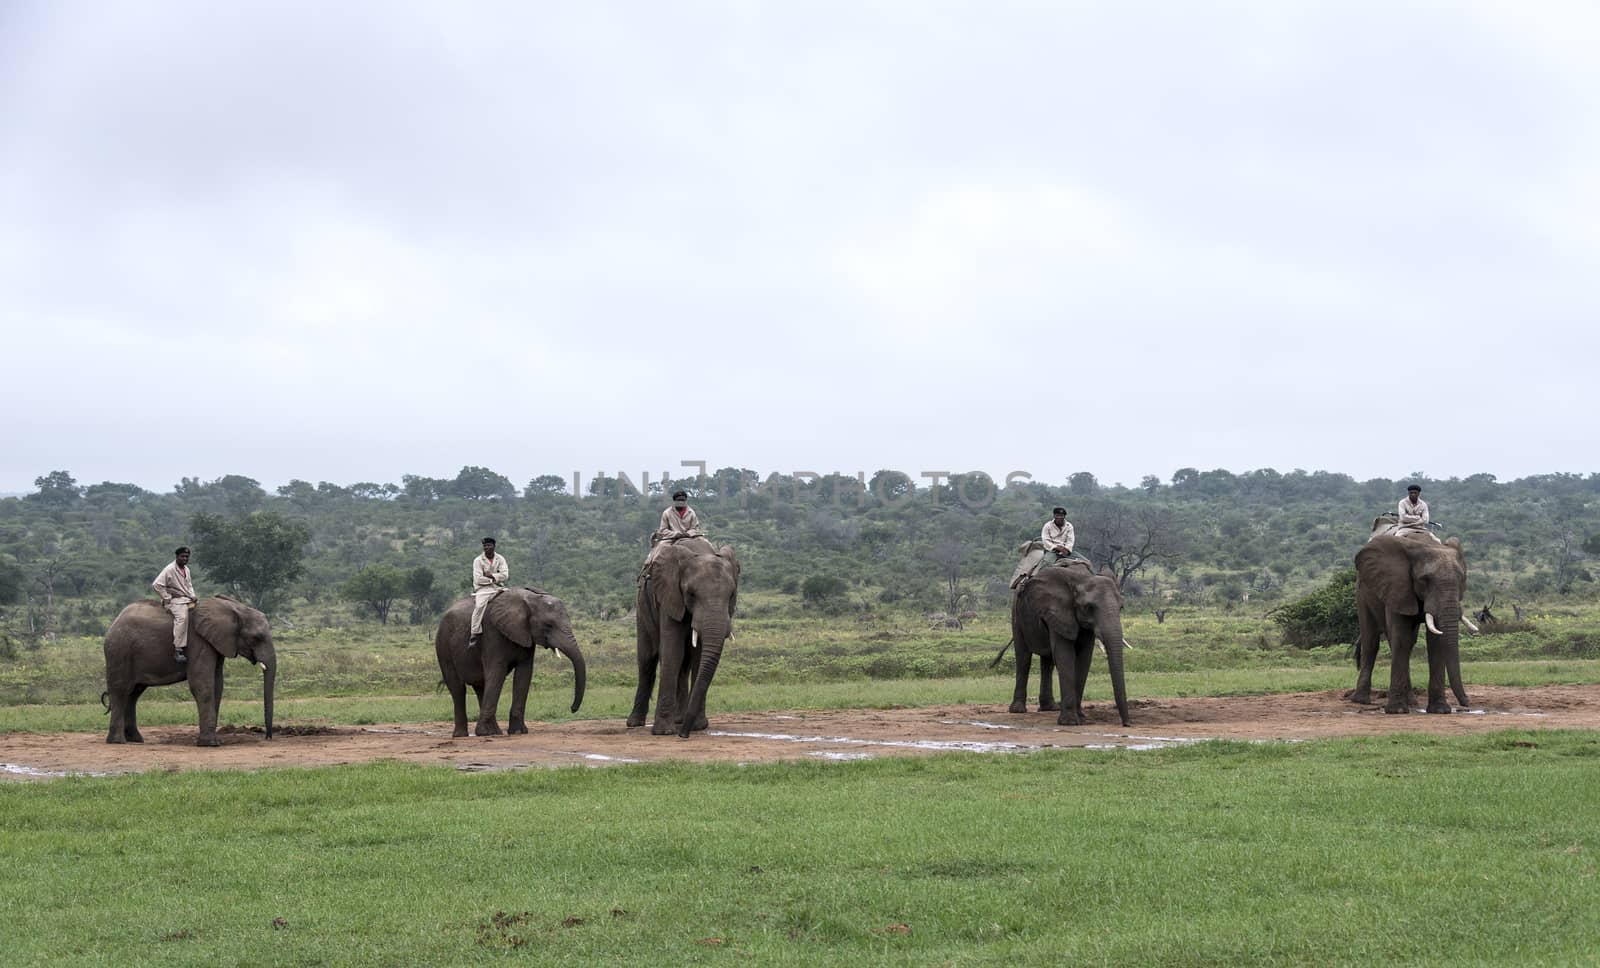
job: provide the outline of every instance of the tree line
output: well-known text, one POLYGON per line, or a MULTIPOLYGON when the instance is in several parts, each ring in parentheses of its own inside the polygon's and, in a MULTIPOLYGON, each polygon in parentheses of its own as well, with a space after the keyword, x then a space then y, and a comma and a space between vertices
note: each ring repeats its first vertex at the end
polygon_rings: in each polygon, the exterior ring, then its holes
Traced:
POLYGON ((1420 483, 1444 532, 1461 536, 1468 552, 1470 582, 1488 597, 1592 595, 1591 560, 1600 553, 1600 475, 1552 474, 1501 482, 1488 473, 1436 481, 1423 475, 1362 481, 1337 473, 1181 469, 1166 480, 1146 475, 1137 486, 1106 485, 1086 471, 1057 484, 960 473, 922 481, 889 469, 860 476, 768 473, 730 466, 678 481, 596 475, 578 496, 558 474, 537 475, 521 487, 486 467, 468 466, 447 479, 407 475, 398 483, 293 481, 269 491, 251 477, 183 478, 166 494, 112 481, 82 485, 65 469, 39 476, 33 494, 0 500, 0 619, 17 634, 94 633, 127 601, 147 594, 149 581, 179 543, 194 546, 196 577, 207 591, 228 590, 275 613, 345 601, 379 621, 429 622, 465 585, 480 537, 494 535, 513 566, 515 583, 544 586, 584 614, 612 616, 631 608, 636 574, 667 493, 683 486, 715 539, 738 547, 746 587, 792 597, 795 607, 835 610, 893 607, 956 611, 1004 606, 1018 545, 1036 535, 1054 504, 1067 507, 1081 553, 1114 572, 1136 607, 1211 604, 1227 607, 1276 601, 1348 566, 1376 514, 1393 509, 1408 482, 1420 483))

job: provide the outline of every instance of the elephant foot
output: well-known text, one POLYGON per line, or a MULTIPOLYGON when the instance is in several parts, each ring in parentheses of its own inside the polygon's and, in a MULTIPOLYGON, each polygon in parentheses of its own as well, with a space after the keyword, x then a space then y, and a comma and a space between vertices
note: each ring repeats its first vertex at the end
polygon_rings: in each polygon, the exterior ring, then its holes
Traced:
POLYGON ((125 738, 127 742, 132 743, 141 744, 145 742, 145 741, 141 734, 137 732, 134 732, 127 734, 125 738))
POLYGON ((1040 712, 1057 711, 1061 710, 1060 704, 1052 700, 1041 700, 1039 708, 1040 712))
POLYGON ((708 729, 708 719, 704 716, 700 716, 695 720, 693 724, 689 727, 691 731, 704 731, 708 729))
POLYGON ((196 740, 196 745, 200 747, 220 747, 222 744, 220 740, 214 736, 207 737, 203 736, 196 740))
POLYGON ((463 726, 460 726, 455 728, 452 734, 452 738, 466 738, 469 734, 467 728, 463 726))
POLYGON ((1443 700, 1435 702, 1430 702, 1426 708, 1427 714, 1439 715, 1450 714, 1452 711, 1448 703, 1443 700))
POLYGON ((1131 722, 1129 718, 1123 717, 1121 720, 1121 725, 1126 728, 1127 727, 1131 727, 1131 722))
POLYGON ((1063 711, 1061 715, 1058 716, 1057 725, 1068 726, 1073 726, 1082 725, 1081 719, 1077 715, 1063 711))
POLYGON ((1355 690, 1350 697, 1350 701, 1356 704, 1369 705, 1373 704, 1369 690, 1355 690))
POLYGON ((529 731, 524 721, 514 720, 509 723, 507 732, 510 734, 528 734, 529 731))
POLYGON ((1008 713, 1019 714, 1028 712, 1025 702, 1013 702, 1008 708, 1008 713))
POLYGON ((127 742, 124 737, 116 735, 108 735, 106 739, 106 744, 123 744, 127 742))
POLYGON ((651 735, 671 735, 677 733, 678 729, 673 725, 664 721, 658 720, 651 725, 651 735))
POLYGON ((1409 705, 1396 705, 1391 703, 1384 706, 1383 710, 1385 714, 1410 714, 1410 709, 1409 705))
POLYGON ((493 722, 485 723, 480 722, 475 729, 475 735, 480 736, 489 736, 502 735, 502 731, 498 724, 493 722))
POLYGON ((681 739, 689 739, 691 731, 687 726, 680 726, 677 732, 677 736, 681 739))
POLYGON ((629 728, 637 728, 644 725, 647 715, 647 709, 635 709, 628 717, 625 725, 629 728))

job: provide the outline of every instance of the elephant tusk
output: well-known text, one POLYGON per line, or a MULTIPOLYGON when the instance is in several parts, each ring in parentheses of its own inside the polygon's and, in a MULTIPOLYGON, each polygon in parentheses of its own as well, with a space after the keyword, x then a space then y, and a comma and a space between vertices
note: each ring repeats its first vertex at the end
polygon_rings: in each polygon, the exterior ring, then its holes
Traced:
POLYGON ((1466 625, 1469 630, 1474 633, 1479 633, 1480 629, 1469 619, 1466 616, 1462 616, 1461 622, 1466 625))
POLYGON ((730 634, 725 640, 725 646, 732 647, 734 643, 734 637, 730 634))
POLYGON ((1122 644, 1125 650, 1132 650, 1131 642, 1124 637, 1122 640, 1122 644))
POLYGON ((259 669, 264 673, 268 671, 265 662, 258 662, 257 664, 259 669))
POLYGON ((1436 626, 1432 613, 1425 613, 1425 623, 1429 632, 1435 635, 1442 635, 1441 630, 1436 626))
POLYGON ((691 645, 695 648, 699 648, 700 642, 698 631, 691 629, 691 645))

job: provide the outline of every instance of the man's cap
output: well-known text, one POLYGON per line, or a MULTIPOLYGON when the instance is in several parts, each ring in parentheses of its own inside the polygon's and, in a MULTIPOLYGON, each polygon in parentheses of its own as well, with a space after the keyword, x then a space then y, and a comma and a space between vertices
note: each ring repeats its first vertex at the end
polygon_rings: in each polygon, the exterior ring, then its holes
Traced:
POLYGON ((1416 492, 1420 493, 1422 489, 1419 485, 1413 484, 1407 487, 1408 494, 1410 492, 1416 492))
POLYGON ((482 539, 482 544, 496 544, 496 540, 492 537, 486 537, 482 539))
POLYGON ((1066 512, 1065 508, 1059 506, 1052 509, 1052 514, 1065 514, 1066 512))
POLYGON ((683 499, 687 500, 687 491, 679 490, 672 493, 672 500, 683 499))
POLYGON ((190 553, 190 549, 186 546, 181 546, 175 550, 174 555, 177 555, 186 553, 190 553))

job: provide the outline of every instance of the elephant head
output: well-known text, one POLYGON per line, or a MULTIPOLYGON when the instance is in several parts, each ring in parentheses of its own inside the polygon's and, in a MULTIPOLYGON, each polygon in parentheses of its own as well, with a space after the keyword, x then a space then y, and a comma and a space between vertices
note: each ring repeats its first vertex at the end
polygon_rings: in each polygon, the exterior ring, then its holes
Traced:
POLYGON ((724 545, 713 553, 697 552, 694 548, 677 546, 667 549, 652 566, 651 587, 656 595, 658 614, 674 622, 689 622, 691 647, 700 649, 699 661, 679 732, 680 736, 687 737, 694 723, 704 716, 705 698, 719 662, 723 647, 733 641, 732 618, 735 612, 740 567, 733 547, 724 545))
POLYGON ((214 649, 223 658, 244 657, 259 667, 263 675, 263 706, 265 739, 273 738, 274 691, 277 666, 269 622, 262 612, 226 596, 219 595, 200 600, 193 609, 192 627, 195 633, 214 649))
POLYGON ((1369 541, 1356 555, 1358 601, 1369 610, 1381 610, 1390 633, 1392 651, 1394 621, 1408 622, 1414 631, 1419 616, 1428 633, 1431 660, 1435 648, 1441 651, 1450 686, 1462 706, 1469 705, 1461 680, 1459 650, 1459 628, 1462 621, 1461 604, 1466 574, 1464 553, 1458 537, 1439 542, 1425 535, 1413 537, 1380 536, 1369 541))
POLYGON ((572 662, 574 673, 574 695, 570 712, 578 712, 586 689, 586 663, 575 637, 565 604, 559 599, 533 588, 513 588, 496 595, 488 604, 484 618, 504 637, 522 648, 547 647, 560 652, 572 662))

